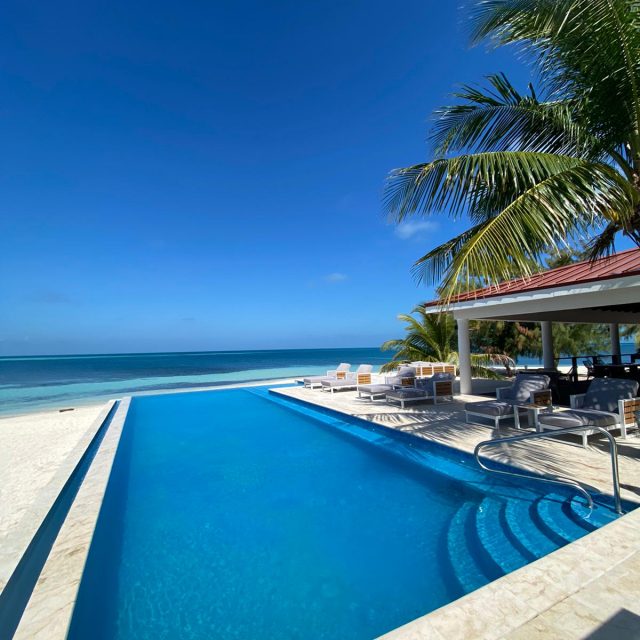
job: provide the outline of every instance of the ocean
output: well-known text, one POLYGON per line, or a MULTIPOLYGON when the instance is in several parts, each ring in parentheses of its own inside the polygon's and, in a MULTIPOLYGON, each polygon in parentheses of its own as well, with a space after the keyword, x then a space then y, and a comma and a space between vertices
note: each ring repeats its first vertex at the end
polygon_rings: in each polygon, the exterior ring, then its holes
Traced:
MULTIPOLYGON (((542 366, 542 359, 538 358, 524 357, 522 356, 517 358, 517 366, 542 366)), ((635 354, 638 350, 634 342, 621 342, 620 346, 622 355, 626 355, 635 354)), ((571 366, 571 356, 561 356, 558 363, 561 366, 571 366)), ((609 350, 605 350, 605 352, 599 354, 595 352, 589 355, 599 355, 608 356, 610 352, 609 350)), ((578 358, 578 365, 582 365, 582 361, 585 356, 583 356, 578 358)))
POLYGON ((110 398, 165 389, 171 390, 213 386, 324 373, 341 362, 350 362, 354 368, 363 363, 372 364, 376 370, 392 356, 375 348, 356 348, 352 349, 319 349, 209 352, 19 357, 0 357, 0 415, 8 415, 43 409, 76 406, 110 398))
MULTIPOLYGON (((340 362, 350 362, 354 367, 363 363, 372 364, 375 371, 392 356, 389 352, 382 352, 377 348, 354 348, 350 349, 320 349, 237 351, 100 355, 0 357, 0 415, 9 415, 44 409, 78 406, 125 395, 145 393, 166 389, 171 390, 215 386, 272 379, 296 377, 306 374, 321 374, 334 367, 340 362)), ((518 366, 540 366, 542 361, 532 358, 518 358, 518 366)), ((622 343, 622 354, 634 353, 636 349, 634 343, 622 343)), ((560 361, 560 365, 570 365, 570 359, 560 361)))

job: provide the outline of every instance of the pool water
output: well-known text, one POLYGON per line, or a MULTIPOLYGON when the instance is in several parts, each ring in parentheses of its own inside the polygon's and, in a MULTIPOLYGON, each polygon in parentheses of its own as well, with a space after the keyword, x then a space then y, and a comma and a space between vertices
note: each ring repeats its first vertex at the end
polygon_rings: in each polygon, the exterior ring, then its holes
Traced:
POLYGON ((585 534, 615 517, 606 500, 601 500, 591 515, 571 494, 547 493, 548 485, 511 483, 479 472, 470 456, 393 431, 272 397, 265 388, 230 390, 133 398, 82 579, 69 637, 120 640, 146 639, 373 638, 430 611, 585 534))

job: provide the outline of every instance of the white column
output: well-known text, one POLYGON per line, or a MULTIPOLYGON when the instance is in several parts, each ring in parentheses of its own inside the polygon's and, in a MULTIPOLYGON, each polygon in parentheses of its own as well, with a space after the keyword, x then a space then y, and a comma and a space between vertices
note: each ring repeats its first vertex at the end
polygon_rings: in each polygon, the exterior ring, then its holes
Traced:
POLYGON ((616 356, 620 356, 621 354, 620 340, 619 327, 618 323, 611 323, 609 326, 610 333, 611 347, 611 351, 612 355, 616 356))
POLYGON ((542 341, 543 367, 546 369, 555 369, 554 353, 553 340, 552 323, 549 321, 542 321, 541 324, 542 341))
POLYGON ((470 353, 469 319, 457 319, 458 343, 459 369, 460 371, 460 393, 465 394, 472 394, 472 388, 471 362, 470 353))

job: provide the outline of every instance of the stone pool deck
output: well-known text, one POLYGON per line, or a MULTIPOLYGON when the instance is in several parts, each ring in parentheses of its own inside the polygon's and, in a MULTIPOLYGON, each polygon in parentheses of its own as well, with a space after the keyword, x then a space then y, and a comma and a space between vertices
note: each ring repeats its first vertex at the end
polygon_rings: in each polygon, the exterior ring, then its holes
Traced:
MULTIPOLYGON (((601 529, 454 602, 385 635, 385 640, 539 639, 594 640, 640 638, 640 508, 601 529)), ((493 427, 465 424, 463 411, 464 403, 487 398, 460 395, 451 403, 415 405, 405 409, 358 399, 355 392, 328 393, 296 387, 276 390, 279 394, 338 411, 469 452, 479 441, 523 432, 503 427, 497 432, 493 427)), ((596 490, 611 494, 610 460, 605 442, 592 435, 590 449, 585 450, 577 440, 549 440, 502 445, 489 454, 496 459, 522 468, 576 479, 596 490)), ((640 501, 640 437, 633 435, 627 440, 618 440, 620 455, 620 476, 624 499, 640 501)))

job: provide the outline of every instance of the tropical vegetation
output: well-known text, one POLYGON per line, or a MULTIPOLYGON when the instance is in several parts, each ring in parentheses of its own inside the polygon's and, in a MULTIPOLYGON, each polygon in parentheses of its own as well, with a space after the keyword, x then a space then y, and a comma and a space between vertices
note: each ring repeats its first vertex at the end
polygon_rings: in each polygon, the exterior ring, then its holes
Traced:
MULTIPOLYGON (((394 351, 392 359, 382 367, 382 371, 394 370, 401 363, 421 361, 428 362, 446 362, 458 365, 459 357, 456 348, 457 340, 456 323, 450 313, 426 313, 424 306, 419 305, 409 314, 402 314, 397 317, 406 323, 404 338, 386 341, 380 348, 384 351, 394 351)), ((472 353, 471 358, 472 376, 477 377, 498 379, 504 377, 492 367, 498 365, 508 371, 514 366, 514 362, 507 355, 495 353, 472 353)))
MULTIPOLYGON (((491 321, 470 321, 470 340, 472 352, 472 374, 476 377, 501 378, 500 372, 510 375, 519 356, 542 358, 542 340, 540 324, 532 322, 491 321)), ((449 312, 428 313, 423 305, 419 305, 409 314, 402 314, 397 317, 405 323, 405 337, 386 341, 381 350, 393 352, 392 360, 382 367, 384 371, 395 369, 399 364, 416 361, 458 363, 456 322, 449 312)), ((569 324, 553 323, 554 354, 566 356, 588 356, 607 352, 610 347, 609 326, 601 324, 569 324)), ((637 326, 624 324, 620 329, 621 336, 627 339, 637 334, 637 326)))
POLYGON ((496 46, 512 45, 534 69, 538 84, 521 93, 503 73, 490 76, 486 88, 464 86, 456 95, 456 104, 439 109, 431 135, 434 155, 429 161, 391 172, 385 191, 385 206, 397 222, 411 216, 429 216, 442 213, 455 220, 467 219, 470 225, 463 232, 425 254, 413 266, 418 280, 442 284, 443 297, 448 299, 478 277, 485 285, 534 272, 544 258, 577 241, 588 241, 588 254, 591 258, 610 253, 620 232, 640 247, 640 14, 636 0, 476 0, 471 11, 473 43, 487 42, 496 46))

